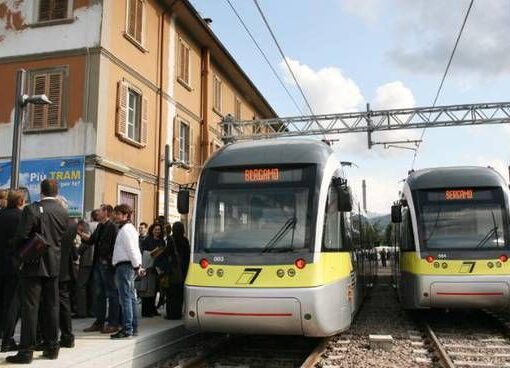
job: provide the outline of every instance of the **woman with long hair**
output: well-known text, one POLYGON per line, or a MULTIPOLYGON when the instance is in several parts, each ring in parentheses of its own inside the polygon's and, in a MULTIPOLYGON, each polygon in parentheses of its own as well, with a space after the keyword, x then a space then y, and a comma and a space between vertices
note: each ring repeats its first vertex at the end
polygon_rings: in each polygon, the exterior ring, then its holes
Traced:
MULTIPOLYGON (((155 304, 157 289, 157 273, 155 267, 152 265, 146 269, 146 274, 142 283, 146 286, 143 290, 138 290, 142 300, 142 312, 141 310, 142 317, 152 317, 158 314, 155 304)), ((142 243, 142 253, 149 252, 153 255, 159 249, 163 250, 166 246, 165 241, 163 238, 163 227, 158 223, 155 224, 151 225, 148 232, 148 236, 142 243)))

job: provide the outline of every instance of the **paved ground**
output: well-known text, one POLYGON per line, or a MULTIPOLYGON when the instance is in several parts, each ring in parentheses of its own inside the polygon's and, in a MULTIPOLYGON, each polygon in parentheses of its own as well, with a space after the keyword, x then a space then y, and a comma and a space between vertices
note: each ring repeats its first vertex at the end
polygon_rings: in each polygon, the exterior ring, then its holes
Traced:
MULTIPOLYGON (((111 340, 109 335, 97 333, 82 333, 83 328, 88 327, 94 319, 85 319, 73 320, 76 339, 76 346, 72 349, 60 349, 59 359, 55 361, 41 359, 41 352, 36 352, 31 367, 49 367, 53 368, 64 367, 93 367, 97 368, 116 367, 135 367, 146 366, 147 360, 153 359, 153 356, 160 355, 165 348, 188 333, 184 329, 181 321, 170 321, 160 317, 141 319, 141 324, 139 328, 139 337, 120 340, 111 340)), ((0 367, 17 367, 21 366, 6 364, 5 357, 14 353, 0 353, 0 367)), ((15 340, 19 340, 18 335, 15 340)))

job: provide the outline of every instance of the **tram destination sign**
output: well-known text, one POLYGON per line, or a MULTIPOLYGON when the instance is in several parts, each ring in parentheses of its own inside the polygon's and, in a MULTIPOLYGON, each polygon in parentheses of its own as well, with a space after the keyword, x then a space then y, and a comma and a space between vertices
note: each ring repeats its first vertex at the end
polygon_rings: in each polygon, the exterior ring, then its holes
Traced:
POLYGON ((263 168, 252 168, 238 169, 226 171, 221 171, 218 175, 218 182, 222 184, 232 184, 255 183, 271 183, 294 182, 299 182, 303 180, 303 168, 291 168, 265 167, 263 168))
POLYGON ((489 200, 493 199, 493 191, 486 189, 469 189, 452 189, 436 190, 427 192, 427 200, 432 202, 445 201, 459 201, 463 200, 465 201, 478 200, 489 200))

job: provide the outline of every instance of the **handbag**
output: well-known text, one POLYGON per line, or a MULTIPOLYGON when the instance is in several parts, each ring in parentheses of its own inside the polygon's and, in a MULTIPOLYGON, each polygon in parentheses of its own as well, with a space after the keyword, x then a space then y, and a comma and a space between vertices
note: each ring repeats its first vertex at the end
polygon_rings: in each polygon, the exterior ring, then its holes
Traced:
POLYGON ((39 219, 39 231, 34 233, 34 234, 21 248, 19 255, 21 262, 26 263, 33 262, 38 260, 48 251, 49 245, 42 230, 43 226, 42 225, 44 210, 40 203, 37 204, 40 214, 39 219))

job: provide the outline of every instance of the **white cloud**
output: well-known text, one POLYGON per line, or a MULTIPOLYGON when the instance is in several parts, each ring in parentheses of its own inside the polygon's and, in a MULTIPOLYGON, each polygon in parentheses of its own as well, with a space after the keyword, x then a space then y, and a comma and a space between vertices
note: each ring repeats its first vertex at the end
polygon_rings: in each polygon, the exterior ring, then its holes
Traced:
MULTIPOLYGON (((288 62, 312 107, 314 113, 319 114, 357 111, 363 108, 365 100, 358 85, 351 79, 345 76, 341 69, 334 67, 328 67, 317 70, 314 70, 307 65, 287 57, 288 62)), ((279 65, 285 74, 287 83, 295 84, 283 60, 279 65)))
MULTIPOLYGON (((316 70, 299 61, 287 58, 291 68, 316 114, 364 111, 366 101, 359 86, 338 67, 327 67, 316 70)), ((389 109, 403 107, 415 107, 415 99, 411 90, 400 81, 393 81, 376 88, 372 109, 389 109)), ((367 148, 367 134, 344 134, 336 137, 329 135, 327 139, 339 139, 342 153, 362 153, 366 155, 391 155, 395 153, 390 150, 384 150, 378 147, 369 152, 367 148)), ((409 138, 409 131, 390 131, 376 134, 379 140, 400 140, 409 138)), ((294 82, 284 62, 280 62, 280 68, 285 72, 285 79, 288 84, 294 85, 294 82)))
MULTIPOLYGON (((395 0, 396 18, 394 46, 388 53, 389 57, 401 68, 412 72, 425 73, 443 73, 469 4, 469 0, 459 1, 427 0, 395 0)), ((510 2, 506 0, 485 0, 474 3, 456 52, 452 65, 456 71, 468 71, 483 76, 496 76, 500 74, 510 72, 510 44, 507 39, 510 32, 510 23, 507 18, 510 13, 510 2)))

